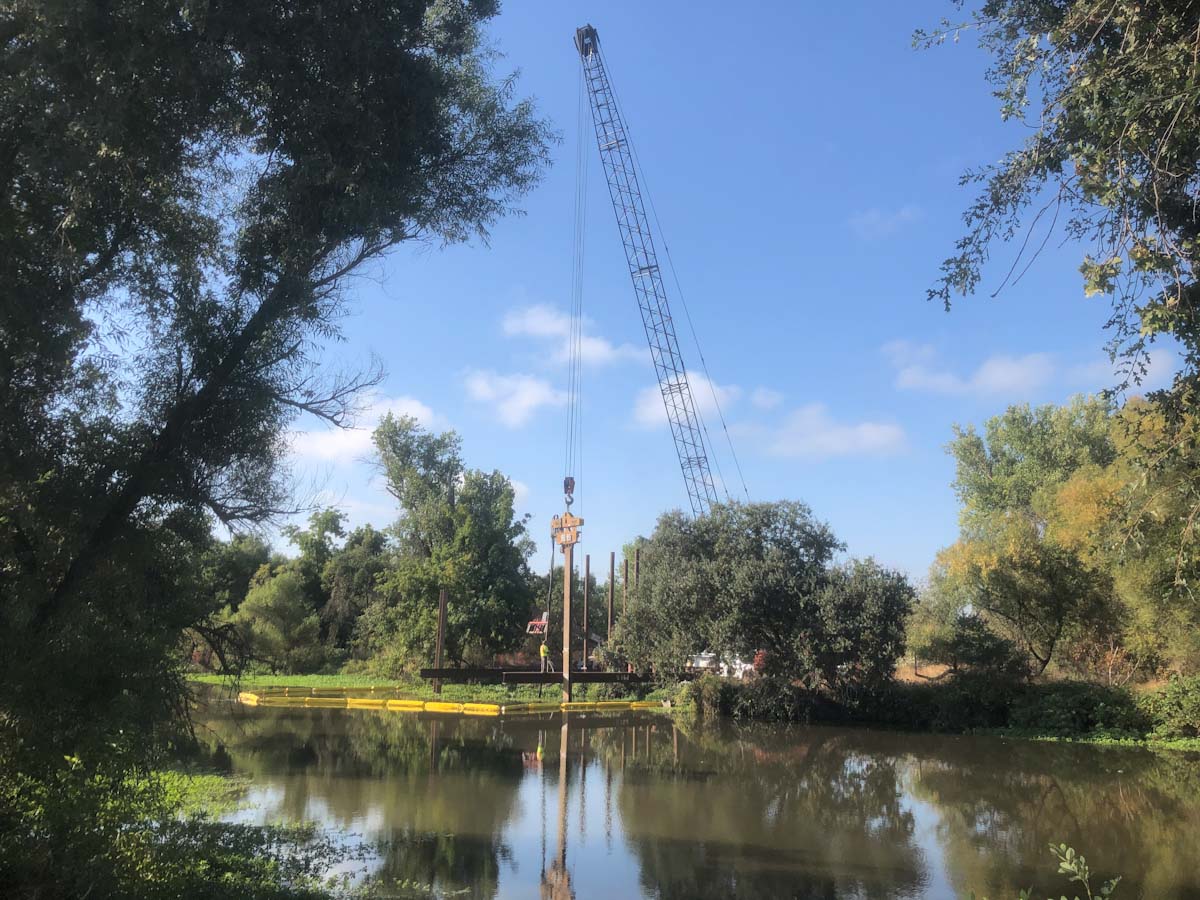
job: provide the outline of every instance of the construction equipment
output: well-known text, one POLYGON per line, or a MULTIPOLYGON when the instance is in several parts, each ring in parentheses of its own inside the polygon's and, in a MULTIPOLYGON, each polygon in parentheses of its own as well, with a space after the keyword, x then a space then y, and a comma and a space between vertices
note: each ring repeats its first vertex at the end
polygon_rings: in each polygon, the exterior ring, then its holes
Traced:
POLYGON ((702 516, 718 498, 711 473, 702 422, 697 411, 681 353, 638 177, 636 160, 601 53, 597 30, 589 24, 576 30, 575 41, 580 57, 598 146, 635 293, 693 514, 702 516))

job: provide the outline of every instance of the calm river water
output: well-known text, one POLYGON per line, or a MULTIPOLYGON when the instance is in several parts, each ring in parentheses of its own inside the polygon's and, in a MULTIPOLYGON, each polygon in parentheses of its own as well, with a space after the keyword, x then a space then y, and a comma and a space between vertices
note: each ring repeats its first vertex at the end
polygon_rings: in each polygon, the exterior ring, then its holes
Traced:
POLYGON ((659 713, 480 719, 368 711, 249 708, 214 702, 201 718, 201 735, 218 764, 251 780, 248 806, 233 817, 244 822, 314 821, 367 851, 367 860, 346 865, 392 884, 425 886, 396 896, 484 898, 963 898, 971 892, 1005 900, 1032 883, 1040 897, 1067 891, 1046 848, 1051 841, 1071 843, 1103 873, 1124 875, 1116 898, 1200 898, 1200 756, 1126 749, 814 727, 684 726, 659 713))

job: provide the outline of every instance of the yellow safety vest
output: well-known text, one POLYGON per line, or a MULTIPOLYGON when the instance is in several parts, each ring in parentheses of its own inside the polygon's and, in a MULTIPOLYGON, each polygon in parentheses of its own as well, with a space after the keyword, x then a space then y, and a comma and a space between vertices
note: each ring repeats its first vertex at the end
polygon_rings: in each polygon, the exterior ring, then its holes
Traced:
POLYGON ((541 644, 539 650, 539 655, 544 658, 549 656, 549 650, 547 644, 541 644))

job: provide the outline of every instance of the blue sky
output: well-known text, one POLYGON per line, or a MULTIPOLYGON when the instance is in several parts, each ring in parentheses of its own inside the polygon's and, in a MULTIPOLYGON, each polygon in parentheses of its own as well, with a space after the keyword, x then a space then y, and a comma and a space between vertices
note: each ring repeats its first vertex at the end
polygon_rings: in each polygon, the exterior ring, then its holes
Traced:
MULTIPOLYGON (((1022 126, 1002 123, 983 76, 988 59, 967 41, 929 52, 911 49, 911 32, 954 11, 950 3, 757 3, 751 13, 726 3, 636 2, 577 3, 511 0, 488 31, 521 85, 564 136, 543 184, 522 202, 526 214, 499 222, 488 245, 402 248, 351 285, 352 312, 330 361, 354 363, 378 354, 390 374, 357 431, 339 433, 301 422, 292 447, 297 475, 345 510, 351 523, 388 524, 398 511, 366 463, 370 428, 384 409, 415 414, 432 427, 459 431, 468 464, 509 474, 540 550, 533 565, 544 567, 549 517, 560 510, 565 414, 565 326, 570 296, 579 62, 571 41, 577 25, 595 24, 740 458, 752 500, 803 499, 858 556, 872 555, 921 579, 938 549, 953 541, 958 527, 952 464, 944 450, 953 423, 978 423, 1015 402, 1054 402, 1108 385, 1105 298, 1084 298, 1077 269, 1083 251, 1054 241, 1022 280, 991 299, 1017 248, 1000 248, 980 294, 946 313, 924 295, 961 230, 960 214, 973 195, 956 184, 963 169, 993 161, 1023 136, 1022 126)), ((659 512, 687 502, 660 404, 594 143, 590 143, 585 277, 584 462, 579 478, 585 545, 597 569, 632 536, 649 533, 659 512)), ((715 448, 732 491, 732 461, 720 440, 715 448)), ((699 369, 695 346, 685 337, 682 350, 690 368, 699 369)), ((1150 377, 1163 378, 1170 366, 1162 357, 1150 377)))

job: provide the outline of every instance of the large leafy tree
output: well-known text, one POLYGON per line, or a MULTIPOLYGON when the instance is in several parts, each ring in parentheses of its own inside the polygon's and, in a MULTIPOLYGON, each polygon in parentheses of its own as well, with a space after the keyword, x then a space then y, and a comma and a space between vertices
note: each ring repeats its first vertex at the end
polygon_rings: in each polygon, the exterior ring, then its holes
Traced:
POLYGON ((694 654, 706 652, 749 660, 764 650, 768 672, 836 690, 853 682, 864 684, 889 676, 903 648, 903 626, 913 594, 902 577, 868 561, 833 567, 834 554, 843 548, 828 526, 815 520, 805 504, 782 500, 774 503, 716 504, 707 516, 692 518, 678 511, 662 515, 651 538, 641 543, 641 574, 626 611, 618 619, 610 652, 625 656, 638 668, 667 673, 680 671, 694 654))
POLYGON ((1074 543, 1062 540, 1060 496, 1065 485, 1080 472, 1101 470, 1115 462, 1117 451, 1111 435, 1111 406, 1105 399, 1077 397, 1065 406, 1014 406, 986 422, 981 435, 972 428, 957 428, 948 449, 956 462, 955 488, 961 502, 962 538, 939 556, 934 579, 941 597, 953 597, 961 604, 942 619, 942 626, 953 629, 960 614, 975 612, 1028 654, 1033 671, 1042 672, 1064 645, 1101 629, 1111 633, 1118 627, 1111 578, 1105 567, 1074 543))
POLYGON ((966 533, 985 532, 1014 515, 1043 529, 1051 502, 1060 485, 1081 467, 1110 465, 1117 453, 1110 432, 1111 405, 1102 398, 1076 397, 1064 406, 1047 405, 1034 409, 1027 405, 1015 406, 986 421, 981 434, 971 427, 956 427, 948 450, 956 463, 955 491, 962 505, 959 518, 966 533))
POLYGON ((257 573, 246 597, 232 618, 232 623, 242 634, 242 643, 252 663, 264 665, 274 673, 294 674, 315 671, 323 661, 324 654, 320 639, 320 619, 309 603, 303 572, 293 561, 277 566, 266 566, 257 573))
POLYGON ((1162 408, 1134 397, 1110 419, 1109 426, 1116 455, 1111 464, 1081 466, 1045 500, 1047 538, 1080 555, 1089 564, 1111 573, 1124 614, 1121 641, 1097 648, 1106 670, 1161 669, 1193 672, 1200 664, 1200 604, 1190 586, 1197 574, 1192 550, 1195 544, 1195 446, 1172 446, 1168 436, 1172 429, 1162 408))
POLYGON ((386 534, 367 524, 349 533, 342 548, 335 552, 323 568, 321 582, 326 598, 320 614, 327 642, 340 649, 348 648, 358 619, 372 602, 380 596, 380 582, 390 563, 390 552, 386 534))
POLYGON ((513 484, 504 474, 466 468, 461 456, 461 441, 455 432, 430 433, 411 418, 387 415, 373 434, 379 463, 389 491, 400 504, 401 516, 394 527, 398 548, 396 564, 380 582, 382 596, 368 608, 360 624, 360 647, 392 670, 430 661, 435 641, 439 591, 446 588, 450 598, 445 649, 449 660, 480 659, 512 648, 520 641, 532 599, 527 562, 533 545, 526 532, 526 519, 515 514, 513 484))
POLYGON ((235 611, 248 592, 252 579, 261 567, 269 562, 271 554, 270 547, 262 537, 254 534, 234 535, 229 541, 215 541, 203 557, 204 590, 211 595, 213 606, 219 608, 227 607, 235 611))
POLYGON ((65 753, 96 766, 119 746, 141 754, 151 723, 177 708, 182 690, 169 659, 181 628, 200 620, 211 608, 192 577, 212 516, 234 527, 265 521, 291 505, 282 457, 284 427, 301 412, 341 424, 377 372, 326 377, 318 364, 321 344, 336 336, 349 277, 395 245, 409 241, 454 242, 481 235, 533 184, 546 157, 547 129, 507 81, 496 81, 478 29, 497 7, 486 0, 402 0, 167 3, 14 0, 0 11, 0 318, 0 767, 61 767, 65 753))

